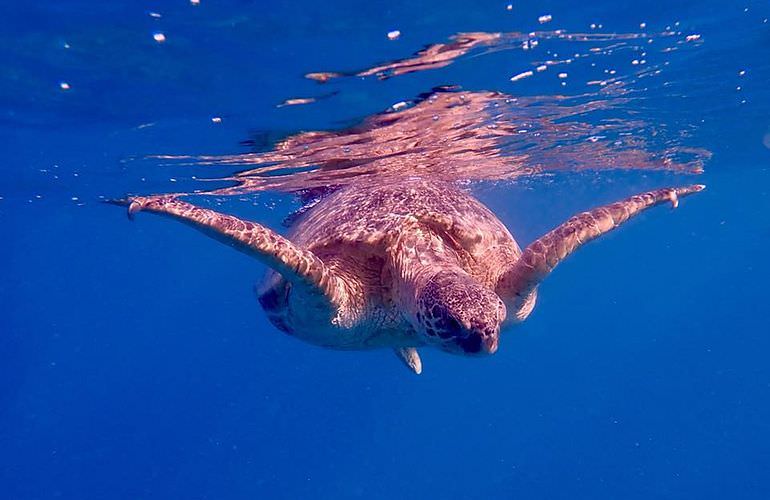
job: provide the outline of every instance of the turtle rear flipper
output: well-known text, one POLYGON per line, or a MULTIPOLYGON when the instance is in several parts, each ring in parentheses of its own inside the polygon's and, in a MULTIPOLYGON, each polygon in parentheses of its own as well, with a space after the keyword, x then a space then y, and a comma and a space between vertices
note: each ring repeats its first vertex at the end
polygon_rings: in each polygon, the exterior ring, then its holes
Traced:
POLYGON ((196 206, 173 197, 136 197, 124 200, 111 201, 111 203, 127 206, 130 219, 138 212, 145 211, 173 218, 191 226, 209 236, 238 250, 260 261, 282 275, 293 287, 318 298, 323 298, 330 308, 330 313, 334 313, 343 299, 344 287, 340 277, 336 275, 313 253, 298 247, 290 241, 272 230, 254 222, 242 220, 236 217, 196 206))
POLYGON ((416 349, 412 347, 403 347, 401 348, 395 348, 394 351, 398 358, 414 373, 418 375, 422 373, 422 364, 421 359, 416 349))
POLYGON ((524 320, 534 307, 536 289, 540 282, 564 259, 582 245, 616 228, 645 209, 670 201, 675 209, 678 205, 678 198, 703 190, 706 187, 700 184, 686 187, 660 189, 636 195, 621 201, 600 207, 574 216, 564 223, 529 245, 524 251, 521 256, 499 279, 496 288, 499 295, 514 304, 509 313, 519 321, 524 320))

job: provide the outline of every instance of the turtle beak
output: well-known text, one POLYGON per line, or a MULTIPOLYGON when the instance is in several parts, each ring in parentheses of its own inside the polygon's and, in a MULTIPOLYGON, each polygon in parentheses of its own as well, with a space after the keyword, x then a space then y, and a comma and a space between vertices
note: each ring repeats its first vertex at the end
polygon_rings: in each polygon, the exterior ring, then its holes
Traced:
POLYGON ((481 337, 481 346, 480 354, 493 354, 498 350, 499 332, 499 328, 492 328, 488 327, 481 330, 477 330, 477 334, 481 337))
POLYGON ((498 342, 499 338, 497 334, 496 334, 485 337, 482 344, 484 352, 488 354, 494 354, 498 349, 498 342))
POLYGON ((477 355, 488 355, 493 354, 498 350, 499 329, 487 328, 489 329, 473 329, 470 334, 462 339, 461 343, 462 347, 466 354, 477 355))

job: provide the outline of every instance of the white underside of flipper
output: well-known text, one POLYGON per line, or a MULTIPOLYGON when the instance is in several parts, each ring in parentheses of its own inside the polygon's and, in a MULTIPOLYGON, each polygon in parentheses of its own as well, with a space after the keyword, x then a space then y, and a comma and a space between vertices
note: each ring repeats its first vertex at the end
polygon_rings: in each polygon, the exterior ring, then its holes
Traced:
POLYGON ((395 348, 394 351, 401 361, 414 373, 419 375, 422 371, 422 363, 419 355, 416 349, 411 347, 405 348, 395 348))

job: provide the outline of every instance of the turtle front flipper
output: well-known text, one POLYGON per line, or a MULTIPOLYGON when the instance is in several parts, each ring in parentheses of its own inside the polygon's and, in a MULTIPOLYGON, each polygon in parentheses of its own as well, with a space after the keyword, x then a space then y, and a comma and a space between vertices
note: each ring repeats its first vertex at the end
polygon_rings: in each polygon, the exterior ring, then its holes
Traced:
POLYGON ((498 281, 496 292, 513 306, 509 308, 509 316, 522 321, 528 316, 534 306, 537 286, 557 265, 580 246, 617 227, 635 215, 646 209, 659 204, 670 201, 675 209, 678 205, 678 197, 701 191, 706 186, 699 185, 685 187, 660 189, 633 196, 624 200, 594 209, 575 216, 529 245, 515 263, 503 273, 498 281))
POLYGON ((394 352, 411 371, 419 375, 422 371, 422 365, 420 357, 416 349, 411 347, 407 347, 403 348, 395 348, 394 352))
POLYGON ((255 258, 276 271, 293 284, 312 296, 324 297, 332 312, 343 298, 343 283, 316 255, 309 251, 299 248, 290 241, 268 228, 256 223, 193 205, 175 198, 167 197, 136 197, 111 203, 128 206, 129 219, 133 217, 136 212, 145 211, 173 218, 189 225, 209 236, 255 258))

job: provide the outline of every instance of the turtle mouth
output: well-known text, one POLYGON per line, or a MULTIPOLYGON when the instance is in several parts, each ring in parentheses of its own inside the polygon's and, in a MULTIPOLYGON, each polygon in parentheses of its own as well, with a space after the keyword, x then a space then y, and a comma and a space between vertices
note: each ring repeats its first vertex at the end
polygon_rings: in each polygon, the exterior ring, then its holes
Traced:
POLYGON ((480 353, 482 349, 483 341, 482 336, 478 334, 472 334, 460 340, 458 343, 461 348, 465 353, 472 354, 476 354, 480 353))
POLYGON ((480 356, 493 354, 498 350, 499 329, 473 320, 469 321, 460 321, 438 306, 434 306, 430 312, 430 318, 424 325, 425 333, 431 343, 437 344, 443 350, 457 354, 480 356))
POLYGON ((494 354, 498 348, 498 336, 492 332, 488 333, 474 332, 469 335, 458 340, 457 343, 464 353, 474 355, 494 354))

